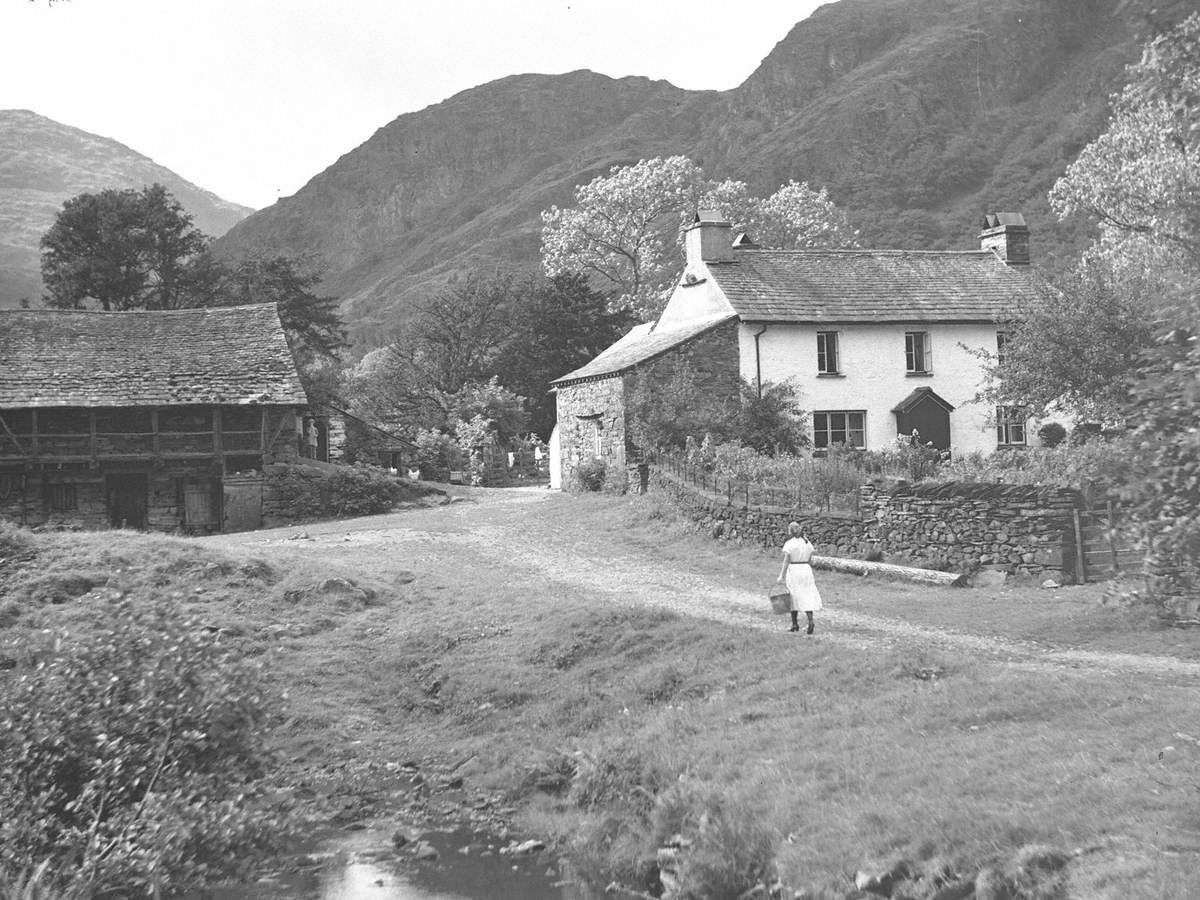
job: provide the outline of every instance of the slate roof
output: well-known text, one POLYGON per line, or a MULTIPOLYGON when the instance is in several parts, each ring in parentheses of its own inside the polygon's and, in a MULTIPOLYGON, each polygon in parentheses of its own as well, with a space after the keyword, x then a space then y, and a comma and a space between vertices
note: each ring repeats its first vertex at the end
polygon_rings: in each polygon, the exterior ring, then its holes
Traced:
POLYGON ((699 336, 723 323, 732 321, 735 317, 726 313, 701 319, 667 330, 652 330, 655 323, 647 323, 637 326, 587 364, 553 381, 553 385, 562 386, 571 383, 619 375, 684 343, 699 336))
POLYGON ((304 405, 307 401, 274 304, 235 307, 113 313, 69 310, 0 310, 0 408, 161 406, 195 404, 265 404, 304 405))
POLYGON ((1011 318, 1019 302, 1032 299, 1034 289, 1028 273, 1007 265, 991 251, 793 250, 736 250, 732 262, 707 262, 709 270, 743 322, 817 322, 876 323, 905 322, 999 322, 1011 318))

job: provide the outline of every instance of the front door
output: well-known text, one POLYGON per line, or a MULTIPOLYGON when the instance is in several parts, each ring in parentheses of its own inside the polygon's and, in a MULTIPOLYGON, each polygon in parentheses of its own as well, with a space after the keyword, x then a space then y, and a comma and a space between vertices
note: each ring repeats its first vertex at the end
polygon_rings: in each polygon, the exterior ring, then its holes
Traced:
POLYGON ((923 387, 915 390, 893 410, 897 421, 897 433, 909 437, 915 429, 919 433, 920 444, 931 444, 939 450, 948 450, 951 445, 951 435, 950 414, 955 408, 929 388, 923 387))
POLYGON ((105 479, 107 509, 110 526, 142 530, 147 529, 148 495, 148 476, 143 473, 107 475, 105 479))

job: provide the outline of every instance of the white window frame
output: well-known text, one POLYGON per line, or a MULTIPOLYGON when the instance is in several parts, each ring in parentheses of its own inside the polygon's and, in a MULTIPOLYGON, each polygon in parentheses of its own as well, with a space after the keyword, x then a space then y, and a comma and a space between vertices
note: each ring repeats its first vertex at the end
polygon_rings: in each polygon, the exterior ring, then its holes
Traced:
POLYGON ((866 449, 865 437, 866 431, 865 410, 821 410, 812 412, 814 448, 827 449, 837 443, 843 443, 847 446, 857 449, 866 449), (842 428, 835 427, 832 420, 834 416, 842 416, 842 428), (859 428, 851 427, 851 416, 858 416, 859 428), (840 432, 845 436, 845 440, 840 442, 833 440, 833 436, 840 432), (851 439, 856 436, 860 439, 857 443, 851 439), (824 423, 824 428, 819 428, 820 423, 824 423), (823 438, 826 443, 820 443, 823 438))
POLYGON ((930 331, 906 331, 905 339, 906 373, 916 375, 930 374, 932 370, 932 345, 930 331))
POLYGON ((840 342, 840 333, 836 331, 824 330, 816 332, 817 342, 817 366, 818 374, 831 375, 841 374, 840 342))
POLYGON ((995 413, 996 422, 997 448, 1014 447, 1026 447, 1028 439, 1028 418, 1021 407, 997 407, 995 413))

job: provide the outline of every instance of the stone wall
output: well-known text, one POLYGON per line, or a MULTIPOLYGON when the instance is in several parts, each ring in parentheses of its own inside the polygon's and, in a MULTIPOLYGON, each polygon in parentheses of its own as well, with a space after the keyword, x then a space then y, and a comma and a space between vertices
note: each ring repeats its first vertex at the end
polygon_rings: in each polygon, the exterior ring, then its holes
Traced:
POLYGON ((821 555, 860 557, 865 549, 863 523, 855 516, 831 514, 818 515, 784 507, 762 506, 745 507, 729 501, 726 495, 706 491, 689 484, 658 467, 651 467, 650 490, 668 495, 674 504, 696 523, 698 529, 716 539, 766 548, 780 548, 787 538, 787 526, 792 521, 798 521, 803 527, 805 536, 816 546, 821 555))
POLYGON ((975 483, 915 484, 881 481, 861 487, 861 506, 867 540, 886 556, 904 556, 915 565, 964 572, 993 567, 1012 573, 1074 581, 1075 567, 1073 509, 1083 504, 1079 493, 1070 489, 975 483))
POLYGON ((821 555, 866 559, 882 557, 884 561, 968 573, 987 567, 1037 578, 1051 577, 1063 583, 1074 582, 1075 562, 1072 510, 1083 502, 1074 490, 1004 485, 954 483, 916 486, 901 481, 866 484, 860 490, 860 516, 812 513, 785 507, 743 505, 723 494, 706 491, 654 465, 650 475, 650 489, 668 496, 702 531, 717 539, 770 548, 782 546, 789 521, 798 521, 821 555))

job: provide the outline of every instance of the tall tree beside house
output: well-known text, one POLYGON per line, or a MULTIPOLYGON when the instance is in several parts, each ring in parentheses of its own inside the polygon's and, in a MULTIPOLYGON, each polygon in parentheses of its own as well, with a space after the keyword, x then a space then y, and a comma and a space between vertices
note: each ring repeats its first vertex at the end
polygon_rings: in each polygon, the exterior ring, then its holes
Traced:
MULTIPOLYGON (((351 382, 356 411, 375 421, 400 421, 415 427, 449 430, 458 419, 469 420, 461 410, 479 405, 478 397, 489 396, 491 405, 510 423, 512 397, 524 398, 527 426, 546 439, 554 425, 554 401, 548 391, 551 380, 590 359, 623 334, 633 322, 626 313, 608 311, 605 297, 590 288, 582 275, 564 274, 550 279, 501 272, 488 274, 472 273, 420 304, 396 341, 367 355, 356 368, 351 382)), ((511 423, 500 430, 512 432, 511 423)))
POLYGON ((216 274, 210 281, 204 305, 239 305, 267 302, 276 303, 283 326, 301 369, 312 369, 322 360, 332 359, 346 342, 345 324, 339 312, 337 297, 316 294, 315 289, 321 280, 322 271, 312 260, 278 255, 252 257, 227 265, 215 264, 216 274))
POLYGON ((606 297, 592 288, 585 277, 577 273, 563 273, 548 279, 529 279, 522 283, 523 295, 514 312, 514 326, 506 343, 501 346, 492 370, 502 384, 527 398, 530 414, 530 428, 547 440, 554 426, 556 417, 554 396, 548 391, 552 380, 584 364, 620 338, 635 322, 626 310, 609 310, 606 297))
POLYGON ((988 381, 979 398, 994 407, 1021 408, 1032 418, 1051 418, 1068 414, 1083 422, 1117 422, 1124 416, 1133 384, 1141 377, 1141 357, 1154 343, 1154 327, 1146 312, 1155 294, 1150 281, 1127 273, 1119 275, 1098 259, 1084 264, 1055 283, 1039 282, 1032 302, 1014 311, 1013 321, 1004 335, 1004 346, 995 353, 980 350, 977 355, 986 359, 988 381))
POLYGON ((843 214, 829 199, 825 191, 816 191, 805 184, 790 181, 769 198, 753 198, 744 182, 709 180, 695 163, 683 156, 643 160, 634 165, 613 167, 610 172, 576 188, 574 207, 554 207, 542 213, 542 265, 549 276, 569 272, 582 273, 610 295, 613 310, 628 310, 645 321, 658 314, 683 269, 682 230, 697 207, 708 206, 721 210, 738 230, 744 230, 776 249, 853 246, 857 237, 843 214))
MULTIPOLYGON (((1077 361, 1089 374, 1084 399, 1123 416, 1130 429, 1119 450, 1131 464, 1120 487, 1149 545, 1188 592, 1200 584, 1200 435, 1196 434, 1195 415, 1200 399, 1200 164, 1200 13, 1195 13, 1150 43, 1141 62, 1129 68, 1129 85, 1115 98, 1108 128, 1082 152, 1049 194, 1052 204, 1061 216, 1085 215, 1098 225, 1100 235, 1081 264, 1085 271, 1105 273, 1098 304, 1081 304, 1067 320, 1077 361)), ((1046 340, 1031 327, 1016 331, 1020 343, 1007 347, 1001 375, 1012 382, 1036 384, 1044 376, 1035 369, 1064 362, 1047 360, 1037 347, 1046 340)), ((1053 319, 1058 312, 1050 300, 1038 312, 1053 319)))
POLYGON ((48 305, 63 308, 84 308, 90 299, 108 312, 135 309, 171 309, 196 305, 193 301, 195 283, 191 263, 205 253, 210 239, 192 225, 192 218, 161 184, 154 184, 139 191, 109 189, 94 194, 84 193, 67 201, 49 231, 41 238, 42 272, 48 305))

